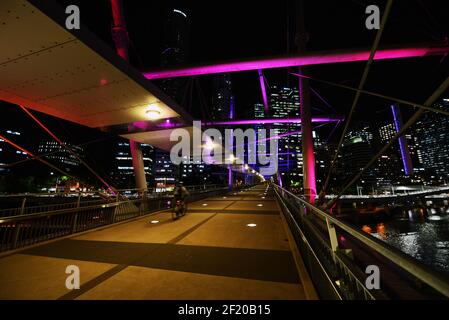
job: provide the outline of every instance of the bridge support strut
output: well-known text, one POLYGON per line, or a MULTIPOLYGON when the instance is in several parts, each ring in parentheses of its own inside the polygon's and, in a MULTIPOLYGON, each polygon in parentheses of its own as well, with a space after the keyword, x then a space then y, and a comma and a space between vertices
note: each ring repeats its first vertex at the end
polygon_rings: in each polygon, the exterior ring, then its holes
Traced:
MULTIPOLYGON (((129 40, 125 22, 122 0, 111 0, 111 4, 113 19, 112 35, 115 43, 117 54, 125 60, 129 62, 128 48, 129 40)), ((142 150, 139 142, 132 140, 129 141, 136 186, 136 188, 143 193, 147 190, 147 185, 144 166, 142 150)))
MULTIPOLYGON (((305 78, 299 78, 299 87, 300 105, 302 140, 303 172, 303 182, 304 196, 310 203, 314 204, 316 196, 315 160, 313 136, 312 131, 312 125, 311 106, 310 101, 309 80, 305 78)), ((305 30, 304 17, 304 6, 303 1, 299 1, 299 14, 297 28, 296 45, 300 53, 305 51, 308 38, 308 36, 305 30)), ((306 74, 305 66, 299 66, 298 70, 300 74, 306 74)))

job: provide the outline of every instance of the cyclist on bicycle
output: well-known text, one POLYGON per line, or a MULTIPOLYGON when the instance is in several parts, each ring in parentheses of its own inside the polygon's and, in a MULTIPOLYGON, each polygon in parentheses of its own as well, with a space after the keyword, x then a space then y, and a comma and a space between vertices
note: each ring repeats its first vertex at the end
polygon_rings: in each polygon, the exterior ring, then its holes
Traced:
POLYGON ((190 195, 190 194, 187 189, 183 186, 183 182, 181 181, 177 183, 177 184, 174 191, 174 203, 176 206, 176 202, 179 200, 181 201, 184 208, 184 211, 186 211, 186 206, 185 201, 186 197, 190 195))

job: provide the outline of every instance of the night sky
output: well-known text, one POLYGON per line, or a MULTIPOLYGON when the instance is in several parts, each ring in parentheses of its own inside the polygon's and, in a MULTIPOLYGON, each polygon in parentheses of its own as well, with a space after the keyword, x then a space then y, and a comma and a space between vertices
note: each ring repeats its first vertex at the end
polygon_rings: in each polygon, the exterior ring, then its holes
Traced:
MULTIPOLYGON (((167 8, 177 8, 187 13, 191 24, 191 37, 189 63, 202 63, 242 58, 281 55, 295 52, 294 37, 295 31, 296 1, 279 0, 271 1, 138 1, 124 0, 125 11, 131 44, 131 63, 137 70, 146 71, 160 66, 164 16, 167 8)), ((365 7, 370 4, 378 4, 383 10, 386 1, 339 0, 335 1, 314 0, 305 2, 305 22, 310 38, 307 50, 314 51, 363 47, 370 48, 376 34, 375 30, 370 31, 365 28, 365 7)), ((365 89, 421 103, 425 101, 447 76, 449 68, 449 58, 435 57, 375 62, 372 66, 365 89)), ((395 0, 380 46, 428 42, 437 43, 447 39, 449 28, 449 11, 445 1, 395 0)), ((56 0, 61 6, 75 4, 80 7, 82 24, 113 48, 110 32, 111 22, 111 8, 108 0, 85 1, 77 0, 56 0)), ((257 71, 231 74, 236 98, 237 117, 244 118, 250 117, 253 104, 261 101, 257 71)), ((366 63, 362 62, 310 67, 309 74, 315 77, 357 87, 366 63)), ((79 143, 102 137, 102 133, 43 115, 38 115, 56 132, 74 143, 79 143)), ((379 123, 391 118, 388 101, 364 96, 359 102, 354 121, 372 119, 379 123)), ((316 90, 341 114, 347 115, 355 93, 312 82, 311 86, 316 90)), ((29 128, 37 127, 17 107, 5 104, 1 117, 2 127, 13 124, 29 128)), ((286 69, 265 71, 269 84, 297 86, 297 79, 289 75, 286 69)), ((208 75, 200 78, 206 94, 208 89, 208 75)), ((314 106, 325 109, 319 100, 313 99, 314 106)), ((404 111, 405 119, 411 113, 404 111)))

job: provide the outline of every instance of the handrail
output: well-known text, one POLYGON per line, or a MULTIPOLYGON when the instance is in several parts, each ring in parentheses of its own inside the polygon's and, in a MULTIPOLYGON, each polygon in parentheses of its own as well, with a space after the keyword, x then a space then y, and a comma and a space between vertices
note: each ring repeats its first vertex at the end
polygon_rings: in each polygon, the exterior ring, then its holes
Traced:
MULTIPOLYGON (((31 214, 48 212, 74 208, 84 206, 90 206, 96 203, 104 204, 110 201, 117 202, 117 197, 113 195, 108 195, 108 198, 100 196, 102 195, 106 195, 99 192, 78 192, 55 194, 34 194, 12 195, 10 197, 23 197, 23 200, 29 197, 49 196, 53 195, 52 199, 58 199, 63 198, 67 200, 71 195, 74 201, 57 201, 42 205, 25 206, 22 202, 22 208, 18 202, 16 207, 13 207, 0 209, 0 219, 6 217, 10 217, 18 215, 26 215, 30 216, 31 214), (80 199, 84 199, 83 195, 90 195, 92 199, 87 201, 80 201, 80 199)), ((220 188, 224 188, 226 186, 215 184, 205 184, 201 185, 186 186, 187 190, 191 192, 195 192, 205 190, 216 190, 220 188)), ((171 194, 172 191, 155 192, 156 188, 152 188, 147 191, 145 196, 162 196, 171 194)), ((135 199, 135 197, 130 198, 124 197, 119 199, 125 201, 131 201, 135 199)), ((128 191, 136 193, 137 189, 123 189, 120 191, 128 191)), ((139 197, 139 198, 144 195, 142 192, 139 197)))
POLYGON ((108 208, 118 206, 125 203, 131 203, 141 201, 139 198, 134 200, 128 201, 112 202, 99 205, 87 206, 72 208, 63 209, 37 213, 22 215, 11 216, 5 217, 0 217, 0 224, 6 223, 10 223, 16 221, 29 220, 35 218, 53 216, 73 212, 86 211, 94 209, 104 208, 108 208))
MULTIPOLYGON (((105 191, 94 190, 90 191, 80 191, 58 192, 40 192, 33 193, 35 192, 29 192, 10 194, 0 194, 0 198, 16 197, 39 196, 58 196, 77 195, 81 194, 94 195, 100 195, 98 194, 106 195, 104 194, 112 195, 112 193, 108 193, 105 191)), ((197 187, 203 187, 201 188, 216 186, 220 187, 224 187, 226 185, 214 184, 201 184, 199 185, 184 185, 187 189, 191 188, 195 189, 197 187)), ((126 189, 116 189, 117 192, 134 191, 140 191, 143 189, 133 188, 128 188, 126 189)), ((151 191, 158 189, 165 189, 163 188, 151 187, 146 190, 151 191)))
MULTIPOLYGON (((282 202, 281 204, 283 207, 288 213, 288 215, 291 220, 294 224, 294 226, 299 233, 302 239, 309 249, 310 251, 313 255, 322 271, 332 287, 333 290, 340 300, 344 300, 334 284, 330 276, 321 262, 312 246, 311 245, 308 240, 304 233, 299 226, 297 221, 294 218, 291 212, 288 208, 285 203, 282 202)), ((275 191, 277 195, 279 195, 276 189, 275 191)))
MULTIPOLYGON (((28 220, 34 218, 40 217, 57 215, 72 212, 85 211, 93 209, 107 208, 112 207, 118 206, 125 203, 132 203, 141 201, 140 197, 139 199, 135 199, 123 201, 117 201, 95 205, 89 206, 84 206, 55 210, 48 211, 22 215, 9 216, 5 217, 0 217, 0 224, 9 223, 13 221, 17 221, 28 220)), ((220 185, 220 188, 208 189, 204 189, 210 191, 214 191, 222 189, 226 189, 228 188, 220 185)), ((159 199, 165 198, 169 198, 173 195, 167 194, 162 195, 159 199)))
MULTIPOLYGON (((118 197, 113 201, 85 206, 80 206, 50 211, 4 217, 0 217, 0 252, 5 252, 49 240, 103 226, 112 224, 161 210, 165 210, 171 207, 171 200, 173 196, 171 193, 161 193, 159 196, 145 195, 131 200, 118 197)), ((199 189, 191 191, 187 201, 195 201, 213 195, 229 191, 229 187, 218 187, 211 189, 199 189)))
POLYGON ((363 233, 331 215, 307 202, 299 197, 277 185, 273 184, 276 189, 279 189, 295 199, 308 208, 323 219, 327 219, 335 225, 366 245, 411 274, 418 279, 436 290, 447 297, 449 297, 449 284, 447 280, 426 267, 420 264, 420 262, 394 248, 389 247, 381 241, 363 233))

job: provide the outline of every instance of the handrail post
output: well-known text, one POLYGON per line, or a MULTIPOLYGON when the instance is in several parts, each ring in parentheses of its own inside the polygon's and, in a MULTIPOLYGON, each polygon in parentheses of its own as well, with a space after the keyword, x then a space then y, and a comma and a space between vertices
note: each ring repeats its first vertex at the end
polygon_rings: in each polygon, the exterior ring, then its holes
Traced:
POLYGON ((20 222, 18 222, 15 226, 15 228, 13 238, 12 249, 16 249, 17 248, 18 238, 19 240, 20 228, 20 222))
POLYGON ((326 222, 329 235, 330 242, 334 260, 335 260, 335 253, 337 252, 338 248, 338 243, 336 231, 334 226, 331 221, 327 218, 326 217, 326 222))
MULTIPOLYGON (((13 238, 13 245, 12 249, 16 249, 17 247, 18 242, 20 234, 20 228, 21 230, 20 222, 17 222, 15 226, 15 228, 13 238)), ((20 214, 21 215, 25 214, 25 210, 26 198, 25 196, 22 201, 21 207, 20 214)))
POLYGON ((75 233, 76 231, 78 213, 75 213, 72 225, 72 228, 71 233, 75 233))
POLYGON ((23 215, 25 212, 26 198, 25 196, 22 200, 21 206, 20 215, 23 215))

